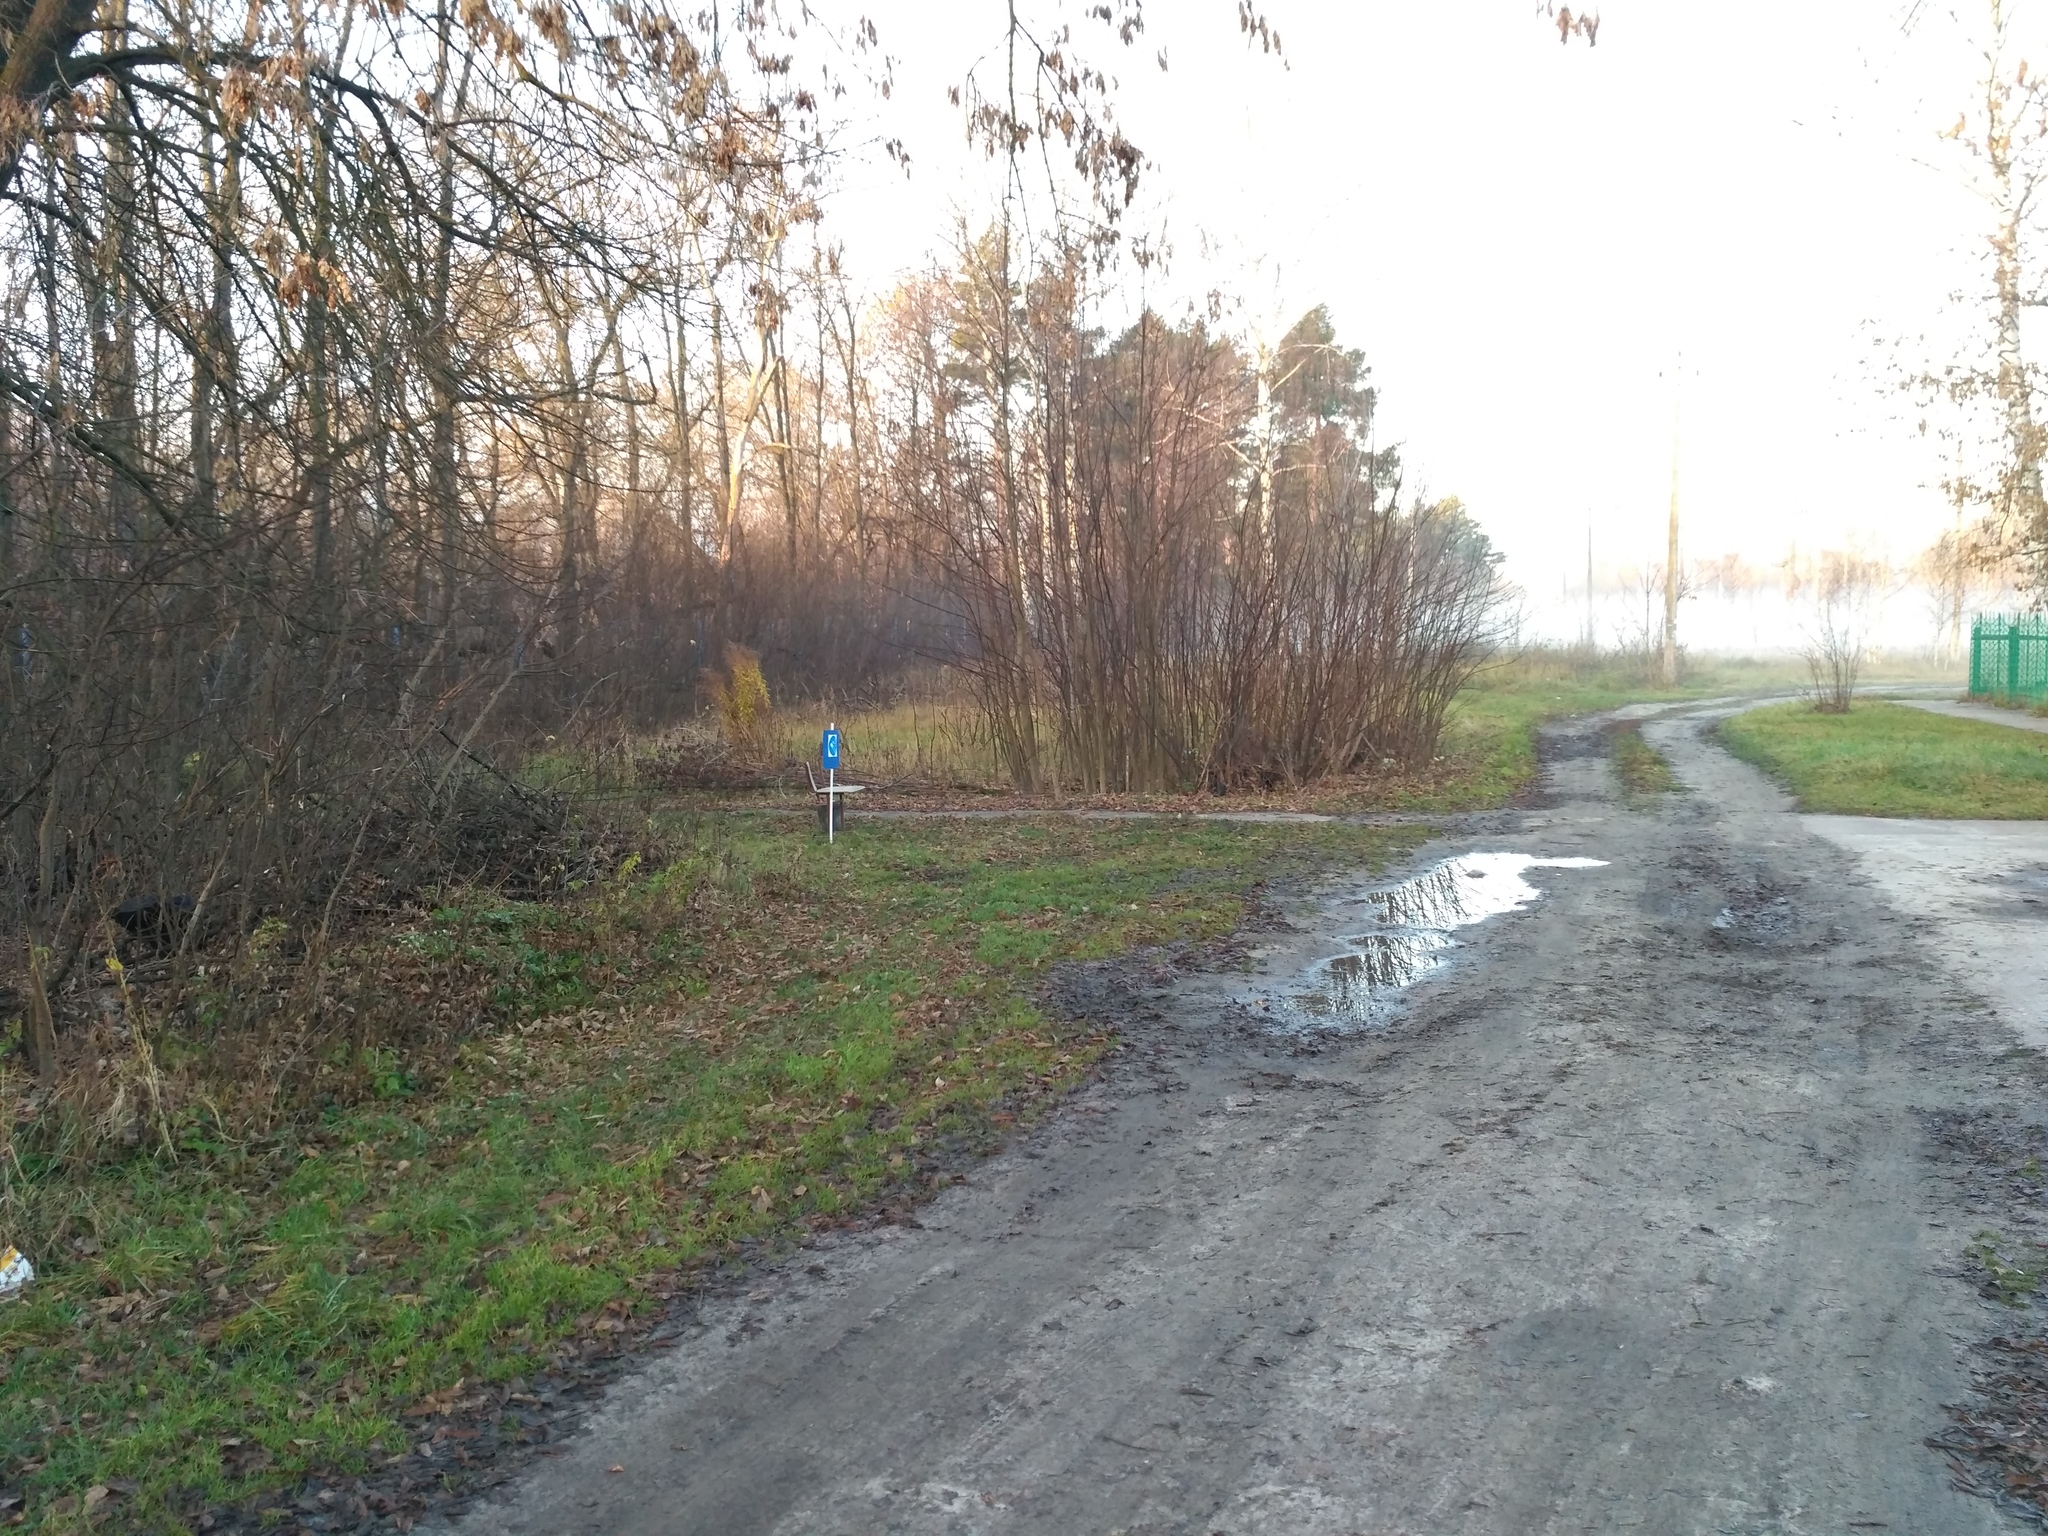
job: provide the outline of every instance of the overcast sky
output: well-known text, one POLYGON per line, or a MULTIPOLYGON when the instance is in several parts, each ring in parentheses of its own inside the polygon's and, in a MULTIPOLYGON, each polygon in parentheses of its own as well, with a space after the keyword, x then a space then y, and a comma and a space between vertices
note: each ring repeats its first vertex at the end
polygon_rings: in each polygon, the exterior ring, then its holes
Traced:
MULTIPOLYGON (((1610 0, 1595 47, 1562 46, 1530 0, 1272 0, 1287 64, 1245 52, 1233 0, 1152 0, 1140 46, 1124 51, 1078 19, 1079 39, 1118 76, 1121 121, 1153 159, 1135 228, 1165 229, 1175 252, 1168 295, 1230 289, 1256 312, 1292 315, 1323 301, 1347 341, 1366 350, 1383 396, 1383 437, 1404 443, 1413 479, 1466 500, 1535 592, 1582 568, 1589 521, 1604 565, 1660 551, 1671 463, 1674 358, 1684 354, 1682 503, 1687 554, 1777 562, 1788 550, 1855 543, 1909 557, 1942 527, 1945 453, 1917 435, 1918 408, 1893 386, 1901 373, 1948 354, 1949 294, 1981 283, 1982 211, 1941 132, 1969 92, 1969 58, 1944 12, 1905 26, 1893 0, 1782 0, 1771 7, 1727 7, 1696 0, 1610 0)), ((1000 40, 999 0, 891 0, 869 7, 899 68, 884 120, 915 157, 909 180, 877 154, 850 155, 828 214, 860 277, 877 289, 944 239, 957 213, 987 209, 991 169, 968 155, 945 88, 1000 40)))
MULTIPOLYGON (((1382 395, 1382 439, 1403 443, 1413 483, 1464 499, 1509 556, 1509 569, 1534 595, 1581 583, 1589 525, 1603 567, 1660 558, 1671 470, 1674 358, 1686 359, 1680 504, 1688 558, 1738 553, 1766 566, 1799 549, 1852 546, 1909 560, 1953 515, 1936 486, 1955 453, 1916 432, 1922 411, 1897 381, 1956 350, 1956 290, 1982 288, 1982 211, 1946 130, 1971 91, 1968 38, 1939 7, 1905 26, 1906 0, 1786 0, 1758 9, 1686 0, 1611 0, 1595 47, 1563 47, 1531 0, 1273 0, 1287 66, 1244 49, 1233 0, 1150 0, 1145 38, 1128 52, 1079 19, 1076 37, 1117 75, 1120 120, 1154 160, 1133 228, 1165 230, 1175 258, 1161 291, 1170 300, 1222 287, 1274 316, 1327 302, 1342 338, 1365 349, 1382 395)), ((990 167, 969 155, 945 88, 1000 41, 998 0, 888 0, 871 8, 898 71, 884 120, 914 156, 908 180, 878 155, 850 156, 828 216, 868 286, 927 259, 959 213, 989 208, 990 167)))

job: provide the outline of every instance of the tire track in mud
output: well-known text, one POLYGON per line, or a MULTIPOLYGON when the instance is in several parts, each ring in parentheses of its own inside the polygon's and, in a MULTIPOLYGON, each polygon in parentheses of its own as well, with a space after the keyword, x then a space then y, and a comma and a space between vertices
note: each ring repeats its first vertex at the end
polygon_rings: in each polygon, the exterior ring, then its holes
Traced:
MULTIPOLYGON (((1249 980, 1134 962, 1070 975, 1073 1005, 1121 1023, 1119 1064, 1053 1121, 902 1227, 825 1241, 743 1297, 705 1304, 679 1347, 615 1390, 575 1444, 458 1527, 518 1533, 1189 1532, 1990 1532, 2008 1524, 1997 1504, 1957 1491, 1943 1457, 1923 1444, 1969 1387, 1973 1342, 1997 1330, 1962 1261, 1971 1225, 1997 1205, 1943 1126, 2037 1102, 2041 1075, 1951 984, 1839 851, 1805 835, 1775 790, 1701 737, 1701 719, 1674 711, 1643 726, 1689 789, 1639 807, 1616 798, 1597 720, 1548 733, 1543 787, 1530 806, 1426 851, 1433 857, 1485 850, 1605 859, 1605 868, 1535 872, 1543 899, 1468 930, 1454 962, 1418 985, 1384 1030, 1280 1039, 1228 1006, 1249 980)), ((1342 936, 1335 888, 1256 941, 1259 964, 1302 967, 1342 936)))

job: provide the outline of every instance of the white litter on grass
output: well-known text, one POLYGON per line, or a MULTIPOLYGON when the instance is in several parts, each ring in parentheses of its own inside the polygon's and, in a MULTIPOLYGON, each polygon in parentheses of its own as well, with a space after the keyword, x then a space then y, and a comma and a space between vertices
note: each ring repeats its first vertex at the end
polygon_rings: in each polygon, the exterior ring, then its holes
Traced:
POLYGON ((0 1247, 0 1300, 11 1299, 29 1285, 34 1279, 34 1271, 28 1259, 12 1246, 0 1247))

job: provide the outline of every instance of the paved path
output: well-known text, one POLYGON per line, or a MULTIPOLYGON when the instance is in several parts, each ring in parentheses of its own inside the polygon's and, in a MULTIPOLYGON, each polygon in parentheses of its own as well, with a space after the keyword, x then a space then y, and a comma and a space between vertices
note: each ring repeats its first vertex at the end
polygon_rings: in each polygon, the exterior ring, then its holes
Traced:
POLYGON ((1175 810, 1033 807, 1010 808, 896 808, 859 811, 859 817, 881 819, 1006 819, 1057 816, 1090 821, 1129 821, 1162 820, 1254 824, 1324 823, 1339 822, 1361 825, 1411 825, 1434 826, 1475 819, 1472 813, 1386 811, 1382 812, 1328 813, 1277 810, 1259 811, 1188 812, 1175 810))
POLYGON ((1956 700, 1922 700, 1899 698, 1891 701, 1933 713, 2048 734, 2048 718, 2020 710, 1956 700))
POLYGON ((1276 987, 1369 922, 1351 884, 1274 938, 1263 978, 1177 978, 1132 964, 1089 981, 1125 1038, 1108 1078, 903 1227, 824 1241, 741 1296, 704 1303, 691 1336, 615 1390, 581 1435, 459 1526, 506 1536, 1070 1536, 1113 1532, 1184 1536, 1522 1536, 1590 1532, 1988 1536, 2011 1528, 1993 1504, 1959 1494, 1925 1441, 1968 1387, 1968 1343, 2008 1324, 1961 1276, 1962 1249, 1987 1221, 1941 1153, 1943 1124, 2024 1112, 2044 1095, 2032 1058, 2012 1058, 2013 1035, 1954 982, 1936 934, 1757 774, 1704 739, 1699 715, 1673 713, 1643 727, 1692 790, 1637 809, 1617 800, 1597 726, 1549 735, 1545 797, 1483 846, 1605 864, 1534 872, 1542 900, 1459 933, 1464 945, 1389 1029, 1348 1037, 1276 1038, 1224 1006, 1231 987, 1276 987))
POLYGON ((1987 1001, 2028 1045, 2048 1050, 2048 823, 2033 821, 1937 821, 1810 815, 1800 818, 1806 829, 1858 855, 1862 868, 1944 964, 1987 1001))
MULTIPOLYGON (((1858 854, 1864 869, 1898 909, 1921 923, 1942 959, 1969 982, 2030 1045, 2048 1050, 2048 822, 1902 820, 1808 815, 1801 820, 1809 830, 1858 854)), ((1898 700, 1932 713, 2048 734, 2048 716, 1964 701, 1898 700)))
MULTIPOLYGON (((2048 1050, 2048 822, 2011 820, 1947 820, 1805 815, 1799 819, 1807 831, 1854 854, 1860 868, 1936 957, 2030 1046, 2048 1050)), ((1928 712, 2048 733, 2048 718, 1964 701, 1893 699, 1928 712)), ((1699 714, 1719 716, 1724 710, 1701 708, 1699 714)))
MULTIPOLYGON (((1492 813, 1416 811, 1318 812, 1279 810, 1200 811, 1043 806, 850 808, 845 815, 848 826, 867 820, 1005 820, 1059 817, 1089 821, 1184 821, 1256 824, 1322 823, 1339 822, 1357 825, 1410 825, 1434 827, 1467 824, 1487 819, 1492 813)), ((741 816, 820 816, 816 805, 734 807, 699 813, 741 816)))

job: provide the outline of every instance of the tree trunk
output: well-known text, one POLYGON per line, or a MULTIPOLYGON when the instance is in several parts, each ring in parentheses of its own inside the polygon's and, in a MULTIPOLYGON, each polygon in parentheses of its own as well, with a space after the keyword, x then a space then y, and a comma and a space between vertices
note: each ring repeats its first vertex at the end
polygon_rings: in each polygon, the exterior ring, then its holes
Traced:
POLYGON ((679 482, 678 522, 682 533, 682 606, 686 627, 686 641, 693 669, 697 659, 695 632, 697 617, 696 574, 699 557, 694 508, 694 466, 691 423, 688 401, 688 363, 685 313, 680 294, 676 295, 672 393, 675 416, 676 454, 675 475, 679 482))

